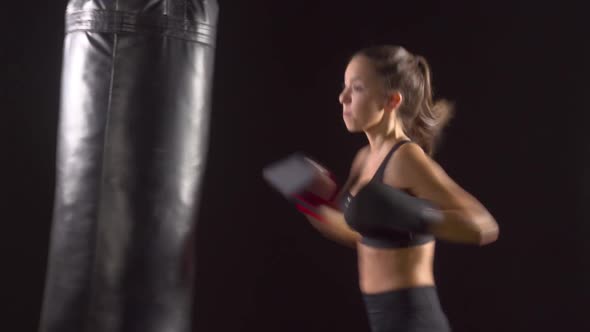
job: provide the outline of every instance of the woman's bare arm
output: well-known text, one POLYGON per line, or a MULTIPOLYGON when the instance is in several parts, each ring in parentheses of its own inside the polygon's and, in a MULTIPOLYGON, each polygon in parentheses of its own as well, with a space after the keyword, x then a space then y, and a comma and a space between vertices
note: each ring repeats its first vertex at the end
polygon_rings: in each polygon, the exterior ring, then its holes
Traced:
POLYGON ((360 234, 351 229, 346 223, 342 212, 333 208, 326 206, 319 206, 318 211, 319 215, 323 217, 323 221, 318 220, 310 216, 306 215, 307 218, 312 226, 317 230, 325 237, 333 241, 352 248, 356 248, 356 244, 360 239, 360 234))
MULTIPOLYGON (((354 248, 361 237, 359 233, 351 229, 347 224, 341 211, 329 206, 323 205, 318 208, 317 213, 322 217, 323 221, 319 220, 307 215, 306 216, 312 226, 320 232, 325 237, 338 243, 354 248)), ((356 155, 352 163, 348 178, 336 196, 335 201, 337 203, 341 201, 343 196, 358 177, 364 159, 368 151, 368 147, 363 147, 356 155)))
POLYGON ((408 189, 416 196, 432 203, 443 212, 444 217, 442 222, 433 224, 431 231, 438 238, 452 242, 471 244, 484 245, 494 242, 498 238, 499 228, 495 219, 483 205, 473 196, 462 188, 448 176, 441 166, 424 153, 422 149, 414 144, 407 144, 399 149, 395 158, 396 162, 386 169, 384 181, 390 185, 408 189))

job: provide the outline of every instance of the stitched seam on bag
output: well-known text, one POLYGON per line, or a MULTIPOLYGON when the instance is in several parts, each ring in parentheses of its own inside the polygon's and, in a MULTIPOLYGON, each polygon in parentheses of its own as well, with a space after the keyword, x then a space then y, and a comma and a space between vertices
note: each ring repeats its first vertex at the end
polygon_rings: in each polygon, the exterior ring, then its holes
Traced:
POLYGON ((80 11, 68 13, 66 17, 66 33, 70 33, 76 31, 86 31, 107 32, 116 33, 120 32, 141 33, 154 32, 173 37, 205 43, 210 45, 214 44, 215 30, 211 24, 201 21, 178 18, 162 15, 145 15, 134 13, 109 10, 92 10, 90 11, 80 11))

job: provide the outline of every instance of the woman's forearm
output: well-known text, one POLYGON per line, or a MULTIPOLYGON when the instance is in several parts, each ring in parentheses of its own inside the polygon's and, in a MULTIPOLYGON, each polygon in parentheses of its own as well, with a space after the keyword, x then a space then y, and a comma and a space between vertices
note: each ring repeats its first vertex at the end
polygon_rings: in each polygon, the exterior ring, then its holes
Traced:
POLYGON ((496 222, 489 212, 484 209, 479 209, 475 211, 467 210, 458 209, 454 210, 442 210, 443 216, 441 222, 433 223, 430 227, 430 231, 438 238, 451 242, 470 244, 474 244, 482 246, 493 242, 497 240, 499 233, 499 228, 496 222))
POLYGON ((357 243, 361 237, 359 233, 349 228, 341 211, 323 205, 317 208, 317 213, 322 217, 322 221, 314 218, 308 215, 306 215, 312 226, 318 230, 325 237, 348 247, 355 248, 357 243))

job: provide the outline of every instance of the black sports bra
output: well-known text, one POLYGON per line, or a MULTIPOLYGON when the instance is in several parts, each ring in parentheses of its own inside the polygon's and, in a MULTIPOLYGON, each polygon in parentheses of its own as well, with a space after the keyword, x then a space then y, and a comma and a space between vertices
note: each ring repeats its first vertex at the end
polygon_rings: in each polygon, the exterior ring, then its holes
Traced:
MULTIPOLYGON (((426 243, 434 240, 434 236, 427 234, 423 234, 401 231, 391 231, 383 233, 382 231, 374 234, 363 234, 361 241, 361 243, 369 246, 381 248, 401 248, 414 246, 426 243)), ((395 144, 385 158, 370 181, 377 181, 382 182, 386 165, 391 158, 394 152, 402 145, 409 142, 408 139, 395 144)), ((347 190, 340 203, 340 207, 343 212, 346 211, 350 203, 355 197, 347 190)))

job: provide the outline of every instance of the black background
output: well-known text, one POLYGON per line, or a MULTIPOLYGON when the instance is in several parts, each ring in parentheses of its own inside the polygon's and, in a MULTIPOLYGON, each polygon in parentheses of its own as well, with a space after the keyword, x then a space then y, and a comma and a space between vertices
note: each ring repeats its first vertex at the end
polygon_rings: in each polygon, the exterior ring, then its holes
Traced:
MULTIPOLYGON (((357 283, 355 252, 322 238, 296 211, 265 185, 260 176, 262 166, 297 150, 306 152, 328 166, 343 181, 356 149, 365 144, 365 136, 346 133, 337 99, 348 57, 361 47, 382 43, 403 45, 411 51, 425 56, 431 64, 436 95, 456 101, 457 115, 448 128, 436 159, 458 183, 477 197, 494 215, 502 228, 499 241, 483 248, 439 242, 435 265, 440 298, 455 331, 590 331, 587 317, 590 273, 588 234, 589 163, 590 135, 586 129, 589 118, 587 105, 589 65, 588 25, 584 20, 583 5, 529 1, 498 2, 396 1, 256 1, 220 1, 210 145, 198 223, 195 331, 369 331, 357 283)), ((2 331, 35 331, 38 325, 44 282, 52 214, 65 2, 8 3, 2 20, 1 75, 3 214, 0 248, 3 267, 1 273, 2 331)))

